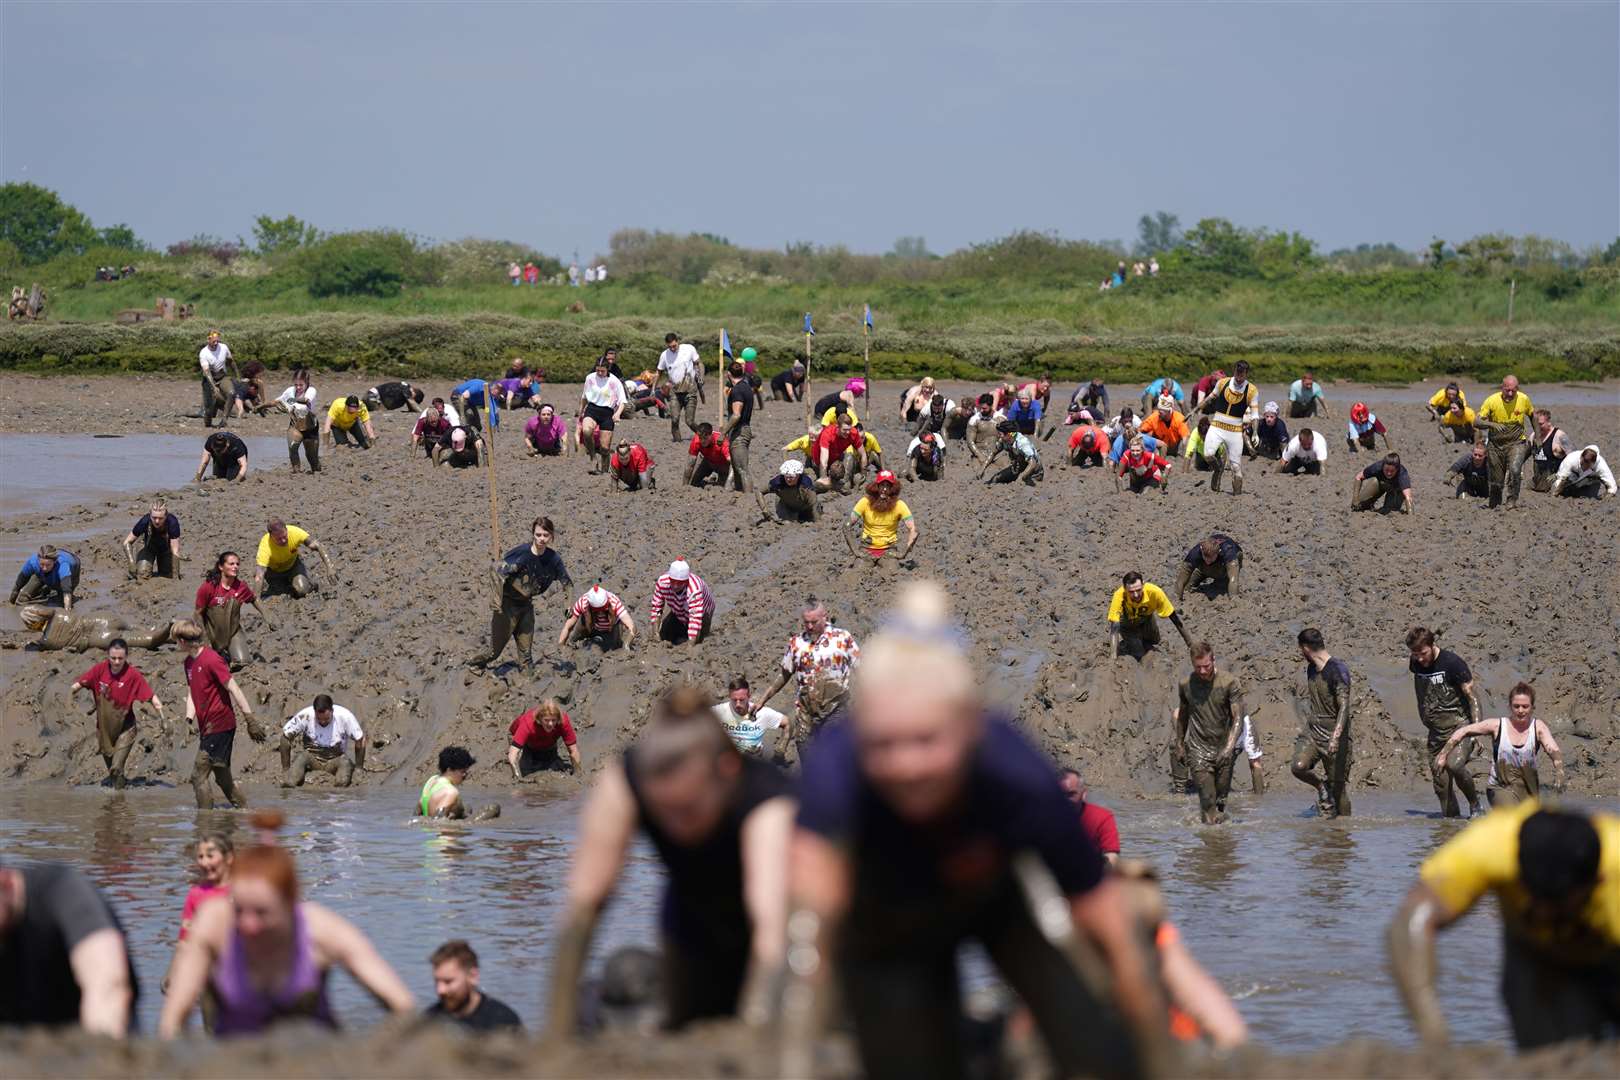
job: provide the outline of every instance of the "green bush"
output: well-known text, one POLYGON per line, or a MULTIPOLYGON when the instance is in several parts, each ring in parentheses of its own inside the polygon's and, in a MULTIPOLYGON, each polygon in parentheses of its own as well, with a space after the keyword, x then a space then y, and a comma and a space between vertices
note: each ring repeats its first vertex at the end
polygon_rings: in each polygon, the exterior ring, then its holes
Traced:
POLYGON ((437 283, 442 273, 443 257, 419 246, 415 239, 399 231, 371 231, 335 234, 302 249, 295 265, 306 275, 310 295, 320 297, 366 296, 386 297, 396 295, 407 285, 431 285, 437 283))

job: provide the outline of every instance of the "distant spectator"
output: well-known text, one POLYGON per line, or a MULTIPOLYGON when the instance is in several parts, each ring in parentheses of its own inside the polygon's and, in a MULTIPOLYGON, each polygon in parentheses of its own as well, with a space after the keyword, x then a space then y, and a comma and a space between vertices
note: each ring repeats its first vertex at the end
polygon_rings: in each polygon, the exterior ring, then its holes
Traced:
POLYGON ((568 278, 570 286, 577 287, 581 284, 579 265, 575 262, 570 264, 568 271, 568 278))
POLYGON ((596 271, 594 267, 588 265, 584 272, 584 284, 594 284, 596 280, 596 271))
POLYGON ((608 269, 605 264, 599 264, 596 269, 597 282, 601 283, 606 281, 608 273, 608 269))
POLYGON ((508 272, 508 276, 513 286, 520 286, 525 275, 524 269, 515 261, 509 263, 508 272))
POLYGON ((539 277, 539 271, 537 266, 531 261, 526 263, 523 272, 523 276, 525 283, 532 286, 538 283, 539 277))
POLYGON ((1150 258, 1148 266, 1150 276, 1156 276, 1159 274, 1160 266, 1155 256, 1150 258))

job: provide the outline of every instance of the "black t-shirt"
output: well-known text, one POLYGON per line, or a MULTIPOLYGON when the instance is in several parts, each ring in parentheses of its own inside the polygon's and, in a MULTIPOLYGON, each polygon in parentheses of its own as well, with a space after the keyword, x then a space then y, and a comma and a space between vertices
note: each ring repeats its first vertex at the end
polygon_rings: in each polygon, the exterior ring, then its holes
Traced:
MULTIPOLYGON (((163 533, 170 539, 177 539, 181 536, 180 524, 176 515, 171 512, 166 515, 163 533)), ((132 528, 131 533, 138 537, 143 537, 148 534, 152 527, 151 514, 141 516, 132 528)))
POLYGON ((384 409, 391 410, 404 407, 412 401, 410 383, 402 381, 396 381, 378 385, 375 389, 378 398, 384 409))
MULTIPOLYGON (((1241 559, 1241 548, 1234 540, 1223 534, 1215 533, 1210 538, 1219 542, 1219 550, 1213 565, 1225 564, 1241 559)), ((1187 565, 1195 567, 1203 565, 1202 542, 1194 545, 1187 551, 1184 560, 1187 565)))
MULTIPOLYGON (((123 934, 120 922, 92 883, 78 870, 62 865, 44 864, 19 866, 24 879, 24 911, 18 924, 0 938, 0 1026, 75 1025, 79 1022, 80 990, 69 962, 71 950, 91 934, 110 927, 123 934)), ((132 990, 131 1015, 139 987, 132 961, 127 972, 132 990)))
POLYGON ((767 800, 793 793, 792 781, 767 761, 744 757, 737 791, 716 829, 695 847, 678 844, 661 831, 647 811, 636 773, 634 747, 624 754, 623 767, 638 810, 639 823, 661 858, 669 876, 660 918, 664 931, 683 944, 730 953, 747 952, 753 928, 744 902, 741 832, 746 817, 767 800))
POLYGON ((451 1021, 471 1030, 488 1031, 506 1028, 522 1030, 523 1025, 519 1015, 504 1003, 485 993, 481 993, 481 999, 478 1006, 466 1016, 457 1016, 447 1011, 442 1004, 437 1002, 423 1011, 426 1017, 451 1021))
POLYGON ((1451 471, 1468 480, 1487 482, 1489 474, 1488 461, 1481 461, 1476 466, 1471 452, 1459 457, 1451 467, 1451 471))
POLYGON ((772 377, 770 384, 775 391, 785 391, 790 384, 796 389, 802 385, 805 377, 803 373, 797 375, 791 369, 783 371, 772 377))
POLYGON ((508 552, 503 560, 502 574, 505 580, 503 588, 505 597, 526 601, 544 593, 554 582, 572 583, 560 557, 554 549, 548 548, 536 556, 527 543, 508 552))
POLYGON ((820 398, 813 407, 813 411, 817 420, 830 408, 842 408, 847 411, 847 404, 844 403, 839 391, 835 391, 820 398))
POLYGON ((245 458, 248 454, 248 448, 241 438, 230 432, 217 432, 206 439, 205 448, 213 461, 218 464, 225 464, 245 458))
POLYGON ((755 401, 755 392, 753 386, 744 379, 733 386, 728 396, 727 403, 727 420, 729 424, 734 405, 741 404, 742 408, 739 424, 744 425, 750 425, 755 401))
POLYGON ((1382 484, 1393 486, 1397 490, 1406 490, 1410 488, 1411 484, 1408 472, 1404 465, 1399 466, 1396 477, 1392 480, 1383 475, 1383 463, 1379 461, 1368 465, 1361 471, 1360 476, 1364 479, 1376 479, 1382 484))

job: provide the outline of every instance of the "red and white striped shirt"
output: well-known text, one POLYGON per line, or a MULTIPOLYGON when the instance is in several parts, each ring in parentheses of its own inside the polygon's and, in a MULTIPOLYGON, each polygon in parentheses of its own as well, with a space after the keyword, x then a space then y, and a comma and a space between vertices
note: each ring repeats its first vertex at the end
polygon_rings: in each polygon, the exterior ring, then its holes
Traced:
POLYGON ((602 633, 609 630, 620 621, 625 612, 625 607, 618 596, 605 590, 607 602, 604 606, 597 608, 591 607, 583 594, 573 605, 572 614, 585 622, 586 629, 593 633, 602 633))
POLYGON ((695 642, 700 633, 705 616, 711 615, 714 609, 714 599, 710 587, 694 571, 685 583, 672 580, 667 573, 661 576, 656 583, 650 612, 652 632, 656 634, 660 618, 667 604, 670 613, 686 618, 689 640, 695 642))

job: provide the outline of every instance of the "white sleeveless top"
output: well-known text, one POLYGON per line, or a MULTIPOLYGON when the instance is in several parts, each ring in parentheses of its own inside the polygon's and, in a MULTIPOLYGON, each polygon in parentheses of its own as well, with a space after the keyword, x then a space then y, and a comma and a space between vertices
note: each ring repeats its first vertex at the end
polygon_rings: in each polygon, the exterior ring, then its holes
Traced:
POLYGON ((1536 737, 1537 721, 1532 717, 1528 730, 1528 736, 1524 745, 1516 747, 1510 743, 1511 722, 1507 717, 1499 718, 1499 726, 1496 738, 1496 756, 1492 763, 1489 781, 1493 786, 1501 786, 1497 773, 1497 762, 1522 768, 1535 768, 1537 753, 1537 741, 1536 737))

